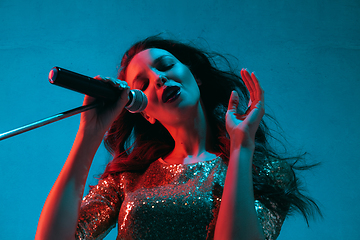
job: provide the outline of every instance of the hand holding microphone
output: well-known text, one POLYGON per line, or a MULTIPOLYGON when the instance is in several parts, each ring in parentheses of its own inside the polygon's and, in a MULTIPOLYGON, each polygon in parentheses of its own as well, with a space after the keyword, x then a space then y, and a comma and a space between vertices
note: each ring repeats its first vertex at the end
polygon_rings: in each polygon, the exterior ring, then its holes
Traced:
POLYGON ((87 111, 82 113, 81 117, 80 128, 85 129, 87 133, 103 136, 104 132, 108 129, 117 116, 122 112, 124 107, 131 113, 137 113, 143 111, 146 107, 148 102, 145 94, 141 91, 136 89, 130 91, 127 83, 118 79, 108 78, 104 78, 100 76, 93 78, 82 75, 59 67, 54 67, 49 74, 49 82, 56 85, 81 93, 86 94, 83 106, 94 106, 99 110, 95 111, 87 111), (95 103, 100 102, 90 98, 92 97, 106 104, 100 106, 95 103))

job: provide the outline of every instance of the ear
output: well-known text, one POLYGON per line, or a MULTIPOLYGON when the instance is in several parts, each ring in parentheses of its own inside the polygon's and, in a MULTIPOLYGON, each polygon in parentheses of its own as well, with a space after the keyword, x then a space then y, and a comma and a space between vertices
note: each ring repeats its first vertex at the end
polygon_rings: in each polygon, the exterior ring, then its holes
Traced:
POLYGON ((201 86, 202 85, 202 81, 200 79, 196 78, 195 79, 196 81, 198 86, 201 86))
POLYGON ((152 124, 154 124, 156 121, 156 119, 150 116, 144 112, 141 112, 141 114, 146 120, 152 124))

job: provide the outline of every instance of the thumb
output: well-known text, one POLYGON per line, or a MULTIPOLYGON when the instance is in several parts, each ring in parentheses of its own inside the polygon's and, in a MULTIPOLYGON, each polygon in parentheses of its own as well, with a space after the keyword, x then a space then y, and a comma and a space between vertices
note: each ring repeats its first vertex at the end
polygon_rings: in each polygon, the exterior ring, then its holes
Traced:
POLYGON ((239 102, 239 96, 237 92, 236 91, 232 91, 229 101, 228 107, 228 111, 235 112, 236 112, 239 102))

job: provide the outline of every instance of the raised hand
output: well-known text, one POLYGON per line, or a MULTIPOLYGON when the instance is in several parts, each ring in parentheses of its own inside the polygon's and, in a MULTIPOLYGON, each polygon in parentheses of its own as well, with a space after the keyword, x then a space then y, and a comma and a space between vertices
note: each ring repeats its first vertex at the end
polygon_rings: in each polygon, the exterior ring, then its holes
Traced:
POLYGON ((233 91, 230 97, 228 108, 226 115, 226 128, 231 140, 235 140, 236 144, 240 144, 241 146, 255 148, 255 134, 259 126, 261 120, 265 112, 264 107, 264 92, 261 87, 254 73, 250 74, 246 69, 241 69, 241 76, 250 94, 250 100, 247 111, 243 115, 239 114, 238 107, 239 101, 239 97, 236 91, 233 91))

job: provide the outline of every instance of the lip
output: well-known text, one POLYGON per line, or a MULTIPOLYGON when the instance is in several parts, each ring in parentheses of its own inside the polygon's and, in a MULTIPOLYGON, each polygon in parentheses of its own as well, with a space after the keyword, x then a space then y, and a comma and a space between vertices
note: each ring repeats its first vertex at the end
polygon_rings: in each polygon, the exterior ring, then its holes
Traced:
POLYGON ((180 87, 176 86, 169 86, 165 88, 162 95, 162 99, 163 103, 170 103, 176 100, 180 95, 180 87))

